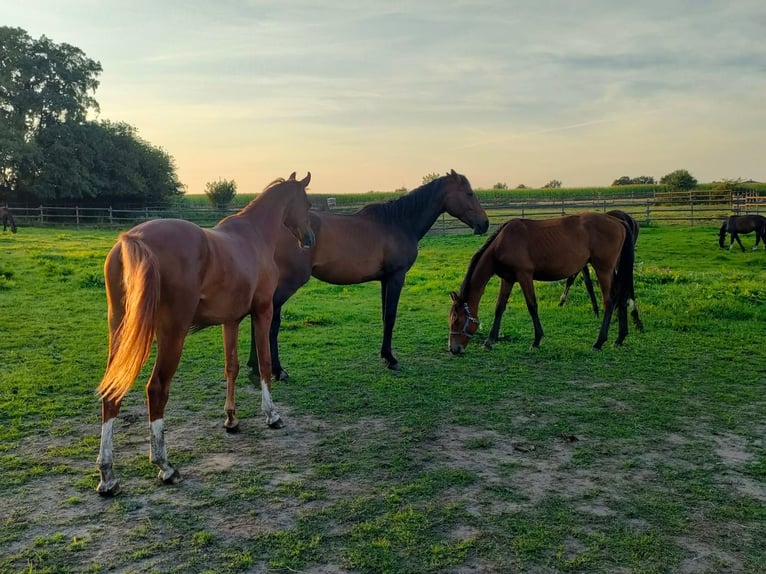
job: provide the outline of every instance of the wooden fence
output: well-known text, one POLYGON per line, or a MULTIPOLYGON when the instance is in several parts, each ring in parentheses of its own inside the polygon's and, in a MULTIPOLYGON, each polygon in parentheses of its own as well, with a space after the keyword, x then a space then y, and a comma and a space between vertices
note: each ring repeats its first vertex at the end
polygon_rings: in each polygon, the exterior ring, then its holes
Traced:
MULTIPOLYGON (((744 195, 716 192, 686 192, 681 194, 660 194, 647 198, 628 198, 608 197, 589 199, 567 199, 564 193, 560 199, 508 201, 502 199, 483 203, 493 226, 515 217, 541 219, 587 211, 606 211, 618 209, 628 212, 641 223, 695 225, 717 224, 727 215, 749 213, 766 213, 766 196, 754 194, 744 195)), ((12 213, 19 226, 113 227, 125 229, 148 219, 163 218, 177 218, 192 221, 202 226, 212 226, 226 216, 235 213, 236 209, 217 209, 205 207, 180 206, 169 208, 146 208, 131 209, 41 206, 37 207, 21 207, 10 205, 12 213)), ((430 234, 468 233, 469 229, 457 220, 445 214, 433 225, 430 234)), ((354 213, 361 205, 337 205, 321 207, 337 213, 354 213)))

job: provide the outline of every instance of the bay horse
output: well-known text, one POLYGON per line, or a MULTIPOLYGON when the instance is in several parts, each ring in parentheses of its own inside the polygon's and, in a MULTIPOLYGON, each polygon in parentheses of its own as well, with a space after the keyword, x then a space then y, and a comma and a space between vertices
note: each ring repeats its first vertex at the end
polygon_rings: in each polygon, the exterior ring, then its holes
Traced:
MULTIPOLYGON (((634 250, 640 230, 640 227, 636 219, 626 212, 621 210, 612 210, 605 213, 622 221, 630 228, 634 246, 634 250)), ((593 311, 597 318, 599 315, 599 306, 595 294, 587 263, 581 271, 582 277, 588 293, 593 311)), ((643 331, 643 324, 639 316, 638 309, 635 302, 635 294, 631 292, 629 299, 631 308, 630 312, 633 323, 639 331, 643 331)), ((564 290, 559 301, 559 306, 563 306, 567 300, 569 291, 577 276, 577 272, 568 278, 567 278, 564 290)))
MULTIPOLYGON (((390 369, 398 370, 399 364, 392 352, 392 337, 398 305, 406 274, 417 258, 419 241, 428 231, 442 213, 447 213, 471 227, 476 234, 486 233, 489 225, 488 217, 473 191, 468 179, 454 170, 425 184, 396 199, 366 205, 353 214, 338 214, 321 211, 311 211, 311 222, 317 238, 314 247, 308 250, 298 250, 284 231, 280 237, 277 253, 280 269, 279 283, 274 298, 274 313, 270 333, 271 362, 275 379, 286 380, 289 375, 280 362, 278 344, 282 305, 312 276, 330 284, 343 285, 380 281, 383 333, 380 355, 390 369)), ((252 345, 248 365, 254 368, 259 351, 252 345)))
POLYGON ((5 232, 9 226, 12 233, 17 233, 17 226, 9 208, 5 206, 0 208, 0 219, 2 220, 3 230, 5 232))
POLYGON ((459 293, 451 292, 449 350, 454 354, 462 354, 479 326, 478 312, 479 304, 487 284, 494 275, 500 276, 501 283, 496 305, 493 325, 485 344, 488 349, 498 339, 501 319, 513 286, 517 281, 520 285, 534 326, 534 340, 531 347, 538 347, 543 336, 534 288, 534 281, 554 281, 563 279, 577 273, 589 261, 594 268, 603 295, 604 315, 594 349, 600 350, 606 339, 614 307, 618 308, 619 332, 615 345, 620 345, 628 334, 627 319, 628 298, 633 291, 633 274, 634 254, 632 234, 629 228, 616 218, 602 213, 587 212, 580 214, 544 220, 512 219, 503 224, 472 257, 459 293))
POLYGON ((744 253, 745 249, 739 237, 739 234, 747 234, 755 232, 755 244, 751 250, 756 251, 761 240, 766 251, 766 217, 758 214, 748 214, 740 216, 732 215, 727 217, 719 230, 719 247, 723 248, 725 239, 727 233, 731 233, 729 250, 733 249, 735 239, 744 253))
POLYGON ((279 428, 284 425, 271 399, 271 371, 268 331, 272 316, 272 300, 279 277, 274 255, 277 241, 283 228, 297 244, 312 246, 315 239, 309 220, 309 201, 305 190, 310 180, 310 174, 298 182, 294 173, 287 179, 275 180, 242 210, 223 219, 213 229, 204 229, 190 222, 178 219, 164 219, 145 222, 122 234, 107 256, 104 268, 108 307, 109 349, 106 371, 98 388, 102 403, 101 443, 97 462, 100 472, 99 494, 109 496, 119 493, 120 487, 112 467, 114 423, 124 397, 149 356, 153 341, 157 343, 156 359, 146 389, 150 429, 150 461, 159 467, 159 477, 165 484, 180 481, 180 473, 168 462, 164 437, 164 414, 172 378, 179 364, 187 333, 212 325, 222 325, 225 356, 226 399, 224 427, 232 433, 238 429, 234 391, 238 372, 237 341, 239 322, 249 314, 255 326, 262 394, 261 408, 270 427, 279 428))

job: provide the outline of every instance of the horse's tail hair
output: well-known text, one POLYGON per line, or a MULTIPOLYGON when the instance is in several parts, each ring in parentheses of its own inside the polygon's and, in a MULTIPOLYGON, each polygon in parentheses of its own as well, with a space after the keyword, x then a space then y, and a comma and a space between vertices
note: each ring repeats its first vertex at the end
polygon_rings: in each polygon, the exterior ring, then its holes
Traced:
POLYGON ((160 280, 159 265, 155 255, 141 239, 124 233, 120 239, 120 250, 117 252, 122 264, 122 300, 110 300, 110 305, 122 305, 124 313, 121 321, 114 332, 110 334, 109 361, 103 378, 97 390, 102 399, 118 402, 125 396, 139 372, 148 359, 155 333, 160 293, 160 280))
POLYGON ((727 231, 728 221, 728 217, 723 223, 720 228, 719 233, 719 247, 722 248, 724 247, 724 243, 727 231))
POLYGON ((634 263, 635 257, 633 233, 630 225, 625 224, 626 234, 621 250, 614 283, 615 290, 613 299, 616 305, 627 305, 629 299, 634 298, 634 263))

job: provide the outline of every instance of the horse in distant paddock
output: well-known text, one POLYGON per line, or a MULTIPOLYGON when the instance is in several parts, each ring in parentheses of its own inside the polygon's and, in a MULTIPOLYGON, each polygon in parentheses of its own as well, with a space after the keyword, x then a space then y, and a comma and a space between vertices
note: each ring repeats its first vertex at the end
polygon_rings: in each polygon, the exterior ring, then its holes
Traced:
POLYGON ((719 247, 723 249, 725 238, 727 233, 731 234, 729 250, 733 249, 735 239, 744 253, 745 249, 739 237, 739 234, 747 234, 755 232, 755 244, 751 250, 756 251, 761 240, 766 251, 766 217, 758 214, 747 214, 739 216, 735 215, 728 216, 720 228, 719 233, 719 247))
MULTIPOLYGON (((640 231, 640 227, 636 219, 626 212, 619 210, 611 210, 606 214, 621 220, 630 228, 633 240, 634 248, 640 231)), ((592 308, 596 317, 599 317, 599 309, 587 263, 581 271, 584 283, 590 299, 592 308)), ((634 324, 639 331, 643 331, 643 324, 639 316, 638 310, 635 301, 635 293, 630 293, 631 308, 630 313, 634 324)), ((577 273, 567 278, 565 287, 559 301, 559 306, 563 306, 566 303, 569 291, 577 276, 577 273)))
POLYGON ((150 354, 152 343, 156 340, 156 360, 146 388, 150 428, 150 461, 159 467, 159 479, 166 483, 174 483, 181 479, 179 473, 169 462, 166 453, 164 415, 172 378, 179 364, 185 339, 189 332, 213 325, 223 325, 226 387, 225 428, 232 433, 238 429, 234 392, 238 372, 237 343, 239 323, 248 314, 255 326, 261 384, 261 408, 270 427, 279 428, 284 425, 271 400, 269 332, 272 316, 272 301, 280 272, 274 257, 276 243, 283 229, 287 229, 295 241, 306 247, 313 245, 314 237, 308 214, 310 205, 305 189, 310 180, 310 174, 298 182, 294 173, 287 180, 277 179, 242 210, 223 219, 211 230, 180 219, 163 219, 144 222, 121 235, 107 256, 104 269, 109 321, 109 350, 106 371, 98 388, 102 401, 102 427, 98 463, 101 479, 96 491, 103 496, 119 494, 120 487, 113 470, 113 448, 114 422, 123 399, 150 354))
MULTIPOLYGON (((316 234, 316 246, 307 250, 299 250, 292 241, 280 241, 276 252, 281 274, 274 298, 274 313, 270 334, 271 363, 274 377, 283 381, 289 376, 280 363, 278 343, 282 306, 311 276, 335 285, 357 284, 372 281, 380 281, 383 333, 380 355, 390 369, 397 370, 400 366, 392 351, 392 338, 398 305, 406 274, 417 258, 419 241, 429 230, 441 214, 447 213, 463 222, 477 234, 486 232, 489 225, 488 217, 466 177, 452 170, 447 174, 435 179, 391 201, 371 203, 349 215, 326 212, 311 212, 312 226, 316 234)), ((248 365, 254 366, 258 353, 252 346, 248 365)), ((289 239, 283 231, 282 238, 289 239)))
POLYGON ((3 230, 5 232, 9 226, 11 231, 14 235, 17 231, 17 226, 9 208, 5 206, 0 208, 0 219, 2 220, 3 230))
POLYGON ((544 220, 511 219, 499 228, 472 258, 459 293, 451 293, 449 349, 454 355, 462 353, 479 326, 478 312, 479 304, 487 283, 495 274, 501 278, 493 325, 485 344, 489 349, 498 339, 501 319, 513 286, 517 281, 520 285, 534 326, 533 347, 538 347, 543 336, 534 288, 534 281, 556 281, 577 274, 589 261, 594 268, 603 296, 604 314, 600 331, 593 348, 599 350, 607 339, 609 326, 615 305, 618 311, 619 333, 614 345, 620 345, 628 334, 627 317, 628 300, 633 290, 633 275, 634 253, 632 231, 617 218, 601 213, 587 212, 580 214, 544 220))

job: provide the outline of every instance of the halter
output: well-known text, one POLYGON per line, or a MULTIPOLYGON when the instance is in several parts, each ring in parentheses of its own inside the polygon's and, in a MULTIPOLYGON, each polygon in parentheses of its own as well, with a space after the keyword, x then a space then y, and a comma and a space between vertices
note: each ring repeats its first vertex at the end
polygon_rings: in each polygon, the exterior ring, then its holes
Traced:
POLYGON ((468 333, 468 327, 471 322, 478 324, 480 324, 479 319, 471 314, 468 304, 464 302, 463 306, 466 316, 465 321, 462 327, 461 331, 450 331, 450 335, 459 335, 467 337, 469 339, 473 338, 474 333, 468 333))

